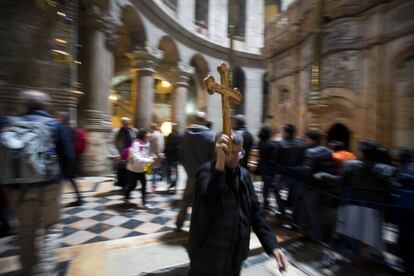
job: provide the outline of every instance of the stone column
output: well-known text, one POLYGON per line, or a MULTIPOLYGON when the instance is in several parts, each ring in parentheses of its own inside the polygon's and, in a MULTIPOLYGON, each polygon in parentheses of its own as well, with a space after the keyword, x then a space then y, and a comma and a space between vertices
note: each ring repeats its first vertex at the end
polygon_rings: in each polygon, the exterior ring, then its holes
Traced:
POLYGON ((194 72, 194 68, 183 63, 179 61, 178 68, 177 72, 176 81, 173 85, 174 90, 173 91, 172 116, 172 120, 178 124, 179 130, 182 133, 186 128, 186 108, 187 98, 189 91, 189 81, 191 76, 194 72))
POLYGON ((111 90, 111 82, 113 75, 113 69, 114 65, 112 49, 115 41, 115 23, 107 16, 100 11, 98 7, 94 5, 88 6, 83 19, 85 32, 83 50, 82 82, 85 93, 81 100, 80 121, 80 125, 84 127, 87 133, 88 144, 86 150, 83 155, 83 161, 82 170, 85 175, 101 175, 110 172, 111 164, 108 157, 109 155, 108 145, 112 128, 111 123, 111 105, 108 98, 111 90))
POLYGON ((131 91, 132 101, 134 105, 135 121, 134 125, 138 128, 149 128, 153 118, 153 114, 154 82, 153 74, 155 73, 155 68, 159 60, 162 59, 163 55, 162 51, 154 48, 146 47, 140 47, 129 53, 126 55, 130 59, 131 65, 132 84, 131 91))

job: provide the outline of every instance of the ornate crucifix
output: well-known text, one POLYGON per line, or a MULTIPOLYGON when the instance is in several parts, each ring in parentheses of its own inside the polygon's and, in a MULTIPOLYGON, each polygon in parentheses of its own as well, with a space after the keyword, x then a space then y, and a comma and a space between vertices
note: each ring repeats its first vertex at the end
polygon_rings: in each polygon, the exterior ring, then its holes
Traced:
MULTIPOLYGON (((230 106, 231 102, 238 104, 242 101, 242 96, 238 88, 231 88, 229 85, 229 69, 225 63, 221 63, 217 68, 220 75, 220 84, 217 83, 211 75, 207 76, 203 81, 204 84, 207 89, 208 93, 211 95, 215 93, 221 94, 222 106, 222 119, 223 133, 230 137, 231 137, 231 127, 230 106)), ((232 142, 229 143, 228 153, 230 153, 232 149, 232 142)))

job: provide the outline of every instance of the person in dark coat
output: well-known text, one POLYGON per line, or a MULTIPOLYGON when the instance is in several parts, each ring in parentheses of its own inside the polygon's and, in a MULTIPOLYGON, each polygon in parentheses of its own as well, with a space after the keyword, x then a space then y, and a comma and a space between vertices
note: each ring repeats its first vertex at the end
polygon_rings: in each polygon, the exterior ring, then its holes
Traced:
MULTIPOLYGON (((260 130, 258 135, 259 139, 258 147, 260 159, 257 168, 256 173, 261 176, 263 183, 263 187, 262 191, 263 197, 263 209, 266 210, 273 211, 269 205, 269 201, 268 199, 269 195, 269 191, 276 192, 271 188, 272 184, 273 172, 267 170, 261 165, 268 162, 272 157, 272 156, 277 155, 274 151, 277 151, 278 146, 278 142, 271 140, 272 134, 272 128, 268 126, 263 126, 260 130)), ((279 206, 279 201, 277 203, 279 206)))
POLYGON ((237 131, 238 132, 242 135, 243 139, 243 144, 244 156, 240 161, 240 165, 244 167, 245 168, 247 168, 247 164, 249 159, 250 152, 254 144, 254 140, 253 136, 247 129, 245 125, 245 120, 243 115, 239 114, 232 117, 232 123, 233 131, 237 131))
POLYGON ((69 206, 80 206, 83 204, 82 197, 80 193, 79 188, 75 179, 76 169, 76 160, 75 143, 76 133, 75 129, 71 127, 69 123, 70 117, 68 112, 58 112, 58 118, 61 123, 59 126, 61 129, 61 136, 58 143, 65 143, 65 147, 58 145, 58 149, 64 148, 66 152, 59 152, 58 155, 62 157, 59 160, 62 174, 63 178, 69 180, 77 196, 77 200, 69 204, 69 206))
POLYGON ((316 178, 331 182, 336 182, 342 189, 343 204, 338 211, 337 225, 336 230, 338 233, 362 244, 367 245, 377 254, 382 254, 383 246, 382 230, 383 216, 383 204, 389 203, 392 182, 392 177, 395 172, 394 168, 378 161, 383 161, 379 154, 379 147, 376 142, 367 140, 360 143, 359 148, 361 158, 359 160, 347 161, 344 165, 343 173, 338 176, 326 173, 318 173, 313 176, 316 178))
POLYGON ((205 126, 206 118, 206 114, 203 112, 197 112, 195 115, 193 124, 188 128, 184 134, 182 142, 182 163, 186 171, 188 177, 187 179, 186 186, 182 200, 180 204, 180 210, 177 216, 176 223, 177 229, 175 230, 180 231, 182 226, 186 220, 187 210, 192 203, 194 195, 194 189, 196 174, 200 167, 205 163, 214 159, 214 144, 215 146, 214 134, 205 126))
MULTIPOLYGON (((121 118, 122 127, 118 131, 115 137, 115 146, 118 151, 119 156, 121 156, 123 151, 131 146, 136 137, 137 133, 136 129, 131 127, 131 122, 130 118, 126 117, 121 118)), ((126 167, 127 162, 121 158, 117 164, 117 181, 115 185, 124 188, 128 181, 128 173, 126 167)))
POLYGON ((168 189, 176 189, 176 184, 178 180, 178 165, 179 157, 182 147, 182 137, 178 131, 178 124, 173 122, 172 127, 172 132, 167 136, 165 144, 164 153, 166 158, 167 180, 169 184, 168 189))
POLYGON ((310 238, 316 242, 321 241, 323 237, 322 228, 322 214, 321 209, 323 206, 323 197, 321 192, 329 192, 328 187, 321 181, 313 178, 313 174, 320 172, 325 172, 333 174, 335 171, 335 164, 330 150, 320 144, 320 140, 321 136, 319 132, 315 130, 308 130, 305 134, 304 144, 306 148, 303 157, 302 162, 299 166, 291 167, 282 165, 275 162, 269 163, 269 168, 282 175, 293 179, 302 182, 300 189, 295 190, 296 196, 296 201, 298 205, 296 209, 299 213, 299 225, 302 229, 310 238))
MULTIPOLYGON (((303 156, 305 148, 304 142, 301 139, 295 138, 296 130, 295 126, 291 124, 286 124, 283 128, 283 139, 278 142, 279 146, 276 158, 278 163, 284 166, 291 167, 299 166, 303 160, 303 156)), ((292 221, 296 227, 298 223, 298 203, 296 193, 297 189, 299 191, 304 189, 299 182, 292 179, 286 176, 279 175, 277 182, 275 186, 275 192, 279 211, 284 218, 286 218, 285 204, 280 195, 280 191, 284 189, 289 189, 289 194, 288 198, 292 203, 292 221)))
POLYGON ((208 275, 224 276, 239 275, 242 263, 248 255, 251 229, 256 233, 266 253, 274 257, 280 270, 285 270, 287 265, 286 257, 279 247, 274 233, 266 220, 258 202, 250 176, 247 170, 238 164, 242 157, 243 138, 239 133, 233 133, 233 151, 226 155, 225 153, 230 138, 222 133, 217 140, 216 147, 217 160, 206 164, 197 173, 189 240, 190 274, 199 276, 208 275))

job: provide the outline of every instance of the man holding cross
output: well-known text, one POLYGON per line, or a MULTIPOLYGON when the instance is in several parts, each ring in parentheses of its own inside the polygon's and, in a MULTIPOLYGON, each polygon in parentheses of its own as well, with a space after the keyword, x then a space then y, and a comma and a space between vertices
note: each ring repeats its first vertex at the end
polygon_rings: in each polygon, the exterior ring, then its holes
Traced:
POLYGON ((287 263, 285 255, 279 248, 276 238, 261 209, 248 171, 238 164, 243 157, 243 137, 237 132, 231 133, 230 110, 230 100, 237 103, 241 101, 241 95, 237 89, 228 88, 228 70, 225 64, 221 64, 218 68, 221 78, 221 84, 217 84, 211 76, 205 78, 204 83, 210 93, 216 92, 222 95, 223 119, 223 133, 217 136, 215 149, 216 153, 216 160, 203 165, 196 175, 196 181, 191 220, 189 242, 190 274, 199 276, 208 275, 239 275, 242 263, 246 258, 249 250, 251 228, 256 233, 265 251, 275 257, 279 270, 285 270, 287 263))
POLYGON ((266 253, 275 257, 279 270, 285 270, 287 263, 286 257, 279 248, 275 235, 268 223, 260 206, 248 171, 238 164, 243 155, 243 139, 241 135, 235 132, 232 137, 232 142, 226 134, 219 135, 216 141, 216 150, 217 160, 206 164, 197 173, 191 220, 189 242, 190 274, 199 276, 206 275, 239 275, 242 263, 246 259, 249 249, 251 228, 256 233, 266 253), (232 151, 227 154, 230 142, 233 144, 232 151))

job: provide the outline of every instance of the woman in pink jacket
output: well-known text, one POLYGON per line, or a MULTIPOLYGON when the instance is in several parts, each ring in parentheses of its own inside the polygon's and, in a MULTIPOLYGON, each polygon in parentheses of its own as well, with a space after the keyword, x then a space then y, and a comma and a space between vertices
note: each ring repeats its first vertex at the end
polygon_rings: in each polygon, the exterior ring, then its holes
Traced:
POLYGON ((127 183, 124 188, 125 199, 129 201, 131 191, 132 191, 136 188, 138 179, 141 183, 142 199, 143 206, 145 207, 146 189, 146 178, 145 167, 153 163, 155 159, 150 155, 148 142, 147 141, 148 132, 144 129, 139 129, 136 140, 132 144, 127 153, 127 160, 128 160, 126 168, 128 172, 128 179, 127 183))

